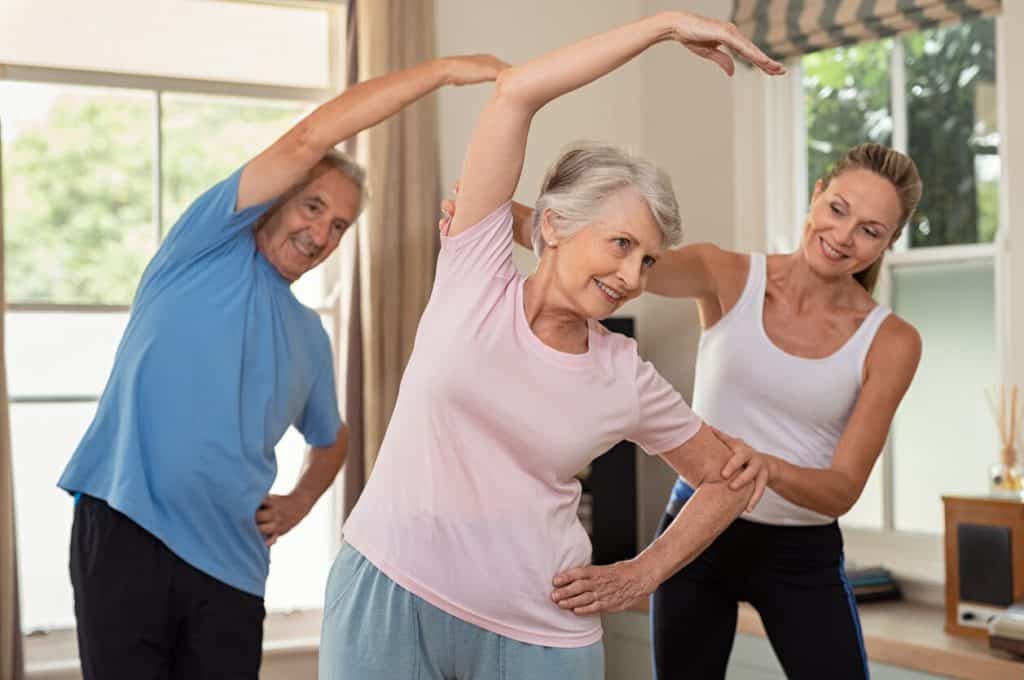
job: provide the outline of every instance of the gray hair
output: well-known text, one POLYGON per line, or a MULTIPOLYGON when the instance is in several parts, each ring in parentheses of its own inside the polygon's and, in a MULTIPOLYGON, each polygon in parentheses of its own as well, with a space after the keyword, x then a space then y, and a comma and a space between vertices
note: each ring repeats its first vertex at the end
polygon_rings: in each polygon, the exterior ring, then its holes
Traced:
MULTIPOLYGON (((353 218, 354 223, 364 209, 369 198, 367 175, 365 168, 346 153, 336 148, 331 148, 316 165, 325 164, 338 171, 353 182, 359 190, 360 196, 359 208, 353 218)), ((257 221, 254 226, 254 231, 259 231, 284 204, 308 186, 314 179, 315 166, 306 173, 303 178, 279 197, 257 221)))
MULTIPOLYGON (((323 157, 320 162, 327 164, 351 180, 359 188, 360 198, 359 208, 353 220, 357 219, 364 209, 369 199, 369 192, 366 169, 348 154, 336 148, 332 148, 323 157)), ((308 184, 308 179, 301 186, 308 184)))
POLYGON ((662 234, 662 248, 673 248, 682 244, 683 230, 677 202, 670 178, 667 173, 650 162, 615 146, 593 142, 576 142, 567 147, 545 175, 534 211, 531 239, 534 251, 539 257, 546 246, 540 228, 544 212, 550 210, 560 216, 564 225, 559 231, 560 236, 570 236, 590 222, 606 200, 615 192, 628 188, 635 189, 651 211, 662 234))

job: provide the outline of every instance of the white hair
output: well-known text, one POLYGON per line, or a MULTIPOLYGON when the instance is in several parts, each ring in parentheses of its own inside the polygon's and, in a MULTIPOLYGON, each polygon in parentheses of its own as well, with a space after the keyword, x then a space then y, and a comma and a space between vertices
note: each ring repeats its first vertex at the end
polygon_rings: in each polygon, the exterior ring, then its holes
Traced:
MULTIPOLYGON (((352 181, 359 190, 360 195, 359 208, 353 219, 354 222, 364 209, 369 199, 369 193, 366 169, 348 154, 336 148, 332 148, 323 157, 320 162, 325 163, 337 170, 352 181)), ((308 184, 309 179, 301 185, 308 184)))
POLYGON ((667 173, 648 161, 615 146, 593 142, 576 142, 567 147, 545 175, 535 206, 532 229, 532 246, 539 257, 546 246, 541 231, 541 221, 546 210, 550 210, 559 216, 559 236, 570 236, 593 220, 605 201, 616 192, 628 188, 634 189, 648 206, 661 232, 663 248, 673 248, 682 244, 683 230, 677 202, 670 178, 667 173))

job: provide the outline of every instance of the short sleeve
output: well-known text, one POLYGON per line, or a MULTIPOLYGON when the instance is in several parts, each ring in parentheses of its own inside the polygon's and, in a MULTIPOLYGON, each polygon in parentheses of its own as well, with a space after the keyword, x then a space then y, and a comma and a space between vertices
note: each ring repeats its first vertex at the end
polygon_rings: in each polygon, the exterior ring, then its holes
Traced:
POLYGON ((210 188, 190 205, 173 226, 153 260, 153 266, 157 267, 190 260, 223 243, 251 226, 272 204, 272 200, 239 211, 235 210, 240 179, 245 166, 241 166, 225 179, 210 188))
POLYGON ((449 237, 442 231, 435 281, 435 290, 449 285, 472 286, 475 281, 487 285, 493 277, 511 278, 516 271, 512 261, 513 239, 513 219, 510 202, 506 202, 478 223, 454 237, 449 237))
POLYGON ((307 444, 314 447, 326 447, 335 443, 338 431, 342 424, 339 412, 336 387, 331 358, 328 350, 328 356, 313 384, 308 400, 295 423, 295 427, 302 433, 307 444))
POLYGON ((638 395, 638 420, 635 430, 629 438, 651 455, 661 454, 676 448, 694 436, 701 427, 702 422, 671 384, 659 374, 651 363, 637 356, 636 384, 638 395))

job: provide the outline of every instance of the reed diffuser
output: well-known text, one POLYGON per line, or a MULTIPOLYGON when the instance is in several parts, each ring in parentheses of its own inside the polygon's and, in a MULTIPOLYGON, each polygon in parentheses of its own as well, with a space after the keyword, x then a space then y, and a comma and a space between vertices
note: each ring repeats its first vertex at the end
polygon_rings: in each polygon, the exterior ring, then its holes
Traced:
POLYGON ((1021 399, 1017 385, 1002 385, 985 391, 990 409, 998 429, 1001 448, 1000 460, 989 467, 990 492, 994 495, 1015 497, 1024 499, 1024 472, 1018 462, 1016 445, 1024 419, 1024 400, 1021 399))

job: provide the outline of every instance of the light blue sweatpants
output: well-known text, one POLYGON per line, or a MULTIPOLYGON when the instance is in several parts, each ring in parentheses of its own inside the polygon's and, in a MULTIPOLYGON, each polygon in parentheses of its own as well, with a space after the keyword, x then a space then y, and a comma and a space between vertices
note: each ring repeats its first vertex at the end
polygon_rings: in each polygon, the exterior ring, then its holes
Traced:
POLYGON ((331 570, 327 586, 319 658, 319 680, 604 680, 604 655, 602 642, 579 648, 560 648, 526 644, 499 635, 451 616, 399 586, 348 544, 344 544, 331 570))

